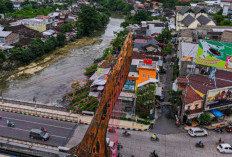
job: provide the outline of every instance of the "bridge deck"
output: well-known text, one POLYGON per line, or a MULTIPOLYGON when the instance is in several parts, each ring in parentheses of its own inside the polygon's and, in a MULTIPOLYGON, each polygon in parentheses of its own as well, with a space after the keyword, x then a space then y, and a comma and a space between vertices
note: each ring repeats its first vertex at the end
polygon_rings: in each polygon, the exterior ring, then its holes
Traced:
POLYGON ((0 136, 1 136, 18 139, 19 140, 31 141, 32 142, 50 145, 53 146, 64 146, 72 135, 77 125, 76 123, 65 122, 54 120, 49 119, 30 116, 19 114, 7 112, 0 111, 0 115, 3 119, 0 119, 0 136), (50 135, 50 139, 47 141, 38 140, 29 138, 29 131, 34 128, 35 129, 40 129, 42 125, 44 127, 49 131, 50 135), (6 123, 7 119, 12 120, 16 127, 12 128, 7 126, 6 123))

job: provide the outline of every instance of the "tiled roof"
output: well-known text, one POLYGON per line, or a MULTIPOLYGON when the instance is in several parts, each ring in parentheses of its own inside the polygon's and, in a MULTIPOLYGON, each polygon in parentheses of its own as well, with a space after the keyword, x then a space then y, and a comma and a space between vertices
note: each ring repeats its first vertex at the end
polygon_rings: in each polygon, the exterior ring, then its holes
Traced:
POLYGON ((194 16, 193 18, 190 14, 186 16, 182 21, 182 23, 186 26, 190 26, 188 25, 192 24, 195 20, 194 16))
POLYGON ((203 15, 200 15, 197 19, 201 25, 207 25, 211 20, 207 17, 203 15))
POLYGON ((203 100, 194 90, 191 86, 187 86, 186 89, 186 95, 183 91, 181 98, 182 96, 182 101, 186 103, 191 103, 195 101, 202 100, 203 100))
POLYGON ((179 13, 183 15, 184 14, 191 9, 189 8, 191 7, 186 6, 182 8, 179 10, 179 13))
POLYGON ((178 77, 177 79, 177 83, 187 83, 188 82, 187 78, 178 77))
POLYGON ((195 14, 199 13, 202 9, 201 7, 197 6, 192 9, 192 10, 195 14))
POLYGON ((143 39, 135 39, 134 42, 137 43, 147 43, 147 40, 143 39))
MULTIPOLYGON (((204 94, 207 94, 207 91, 210 90, 215 89, 215 85, 213 79, 209 79, 208 76, 202 75, 201 75, 192 74, 188 76, 188 79, 191 86, 198 91, 204 94)), ((216 80, 216 84, 217 88, 220 88, 232 86, 232 72, 222 70, 218 70, 218 68, 215 74, 216 80)))

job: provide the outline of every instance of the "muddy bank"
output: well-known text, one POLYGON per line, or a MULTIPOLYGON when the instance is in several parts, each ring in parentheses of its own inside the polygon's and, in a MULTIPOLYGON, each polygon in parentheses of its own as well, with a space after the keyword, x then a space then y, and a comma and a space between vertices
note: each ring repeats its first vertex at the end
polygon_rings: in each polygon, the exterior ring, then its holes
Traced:
POLYGON ((12 79, 23 79, 31 77, 31 76, 49 66, 61 59, 65 57, 68 57, 73 55, 67 52, 74 49, 79 48, 97 43, 97 42, 101 42, 102 40, 98 38, 90 38, 86 37, 73 42, 68 44, 63 47, 56 50, 46 55, 45 55, 38 60, 26 66, 20 67, 16 70, 14 74, 7 78, 7 82, 8 81, 12 79))

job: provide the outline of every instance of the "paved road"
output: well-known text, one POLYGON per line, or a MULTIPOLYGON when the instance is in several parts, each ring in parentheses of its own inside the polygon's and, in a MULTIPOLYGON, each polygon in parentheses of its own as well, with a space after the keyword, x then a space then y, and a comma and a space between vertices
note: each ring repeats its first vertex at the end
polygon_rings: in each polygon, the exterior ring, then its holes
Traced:
POLYGON ((37 143, 41 143, 56 146, 62 146, 66 144, 77 126, 77 124, 75 123, 64 122, 60 121, 43 118, 36 117, 24 115, 13 113, 0 111, 0 115, 2 118, 0 121, 0 136, 9 137, 22 140, 32 141, 37 143), (32 128, 36 129, 36 128, 40 129, 42 125, 44 127, 47 129, 51 136, 49 140, 47 141, 43 141, 29 138, 29 132, 32 128), (6 122, 7 119, 12 120, 15 125, 15 128, 7 127, 6 122))
POLYGON ((142 132, 130 131, 131 135, 131 137, 123 137, 122 134, 122 130, 120 130, 119 133, 119 143, 123 144, 123 149, 121 149, 122 156, 125 157, 131 157, 132 155, 135 157, 149 157, 150 153, 154 150, 156 150, 157 154, 161 157, 222 157, 231 157, 231 154, 220 154, 216 149, 216 143, 219 139, 220 137, 227 143, 228 143, 232 144, 232 134, 226 133, 222 134, 218 134, 210 131, 208 137, 200 137, 194 138, 190 137, 187 133, 172 134, 166 135, 158 135, 160 139, 160 141, 158 142, 150 141, 150 136, 153 134, 149 132, 142 132), (199 141, 200 140, 202 140, 205 145, 204 149, 195 147, 195 143, 199 141))

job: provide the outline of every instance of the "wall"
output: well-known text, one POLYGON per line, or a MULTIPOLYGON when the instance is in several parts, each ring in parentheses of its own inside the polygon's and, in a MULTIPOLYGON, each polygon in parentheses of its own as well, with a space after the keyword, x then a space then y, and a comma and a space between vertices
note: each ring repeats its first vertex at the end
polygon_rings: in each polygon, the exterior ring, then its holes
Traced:
POLYGON ((42 32, 46 31, 46 25, 24 25, 32 29, 37 31, 42 32))
POLYGON ((216 24, 212 21, 211 21, 206 25, 209 26, 216 26, 216 24))
POLYGON ((190 103, 186 105, 185 106, 185 111, 188 110, 188 106, 190 106, 190 110, 195 110, 195 105, 199 104, 198 105, 198 109, 202 108, 203 104, 202 106, 202 101, 198 101, 196 102, 190 103))
POLYGON ((154 69, 149 69, 141 68, 137 68, 137 69, 139 72, 139 77, 137 81, 136 79, 136 88, 138 84, 146 81, 149 80, 148 75, 149 74, 150 74, 150 78, 156 78, 156 70, 154 69), (143 79, 143 74, 145 74, 145 76, 143 79))
POLYGON ((196 29, 199 24, 200 26, 200 24, 196 19, 192 24, 187 27, 191 29, 196 29))

